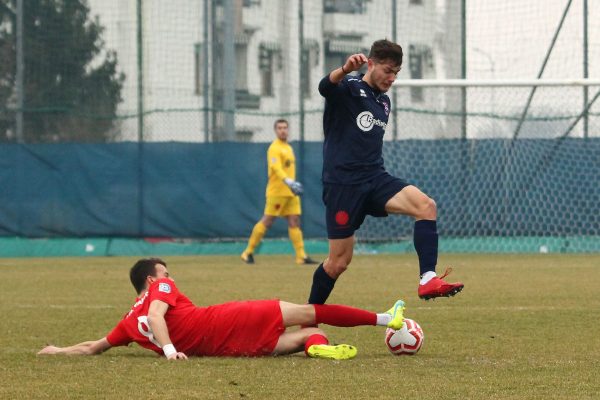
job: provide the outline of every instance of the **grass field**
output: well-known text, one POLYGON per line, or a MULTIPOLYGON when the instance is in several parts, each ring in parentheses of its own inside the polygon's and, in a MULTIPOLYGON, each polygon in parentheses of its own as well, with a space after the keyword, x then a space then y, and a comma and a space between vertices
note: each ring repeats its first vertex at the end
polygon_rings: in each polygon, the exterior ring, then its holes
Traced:
MULTIPOLYGON (((398 297, 408 302, 405 315, 418 321, 425 331, 425 343, 418 356, 390 356, 383 343, 383 327, 336 328, 323 326, 332 341, 356 344, 360 353, 351 361, 314 360, 300 355, 251 359, 195 358, 185 362, 169 362, 136 345, 113 349, 97 357, 35 356, 47 342, 61 346, 105 336, 130 307, 136 295, 128 280, 128 270, 136 258, 84 258, 0 259, 2 282, 0 293, 0 399, 113 399, 136 398, 176 399, 526 399, 599 399, 600 393, 600 255, 444 255, 440 265, 452 265, 455 271, 451 278, 465 282, 465 290, 455 298, 425 302, 416 298, 416 256, 407 255, 356 256, 349 270, 340 278, 329 303, 342 303, 378 311, 386 311, 398 297)), ((173 257, 166 259, 179 288, 199 306, 239 299, 278 298, 299 303, 306 301, 314 268, 294 266, 290 256, 260 256, 254 266, 243 265, 235 256, 207 256, 199 257, 173 257)))

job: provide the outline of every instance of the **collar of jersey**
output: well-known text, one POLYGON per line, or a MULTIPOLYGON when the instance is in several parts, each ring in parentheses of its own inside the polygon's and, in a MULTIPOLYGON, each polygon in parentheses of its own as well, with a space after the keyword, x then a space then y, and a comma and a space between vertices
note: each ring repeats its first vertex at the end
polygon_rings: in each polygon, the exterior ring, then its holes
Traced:
POLYGON ((372 87, 366 82, 363 79, 363 78, 365 74, 358 74, 355 79, 357 78, 361 80, 359 81, 366 86, 372 93, 374 98, 378 99, 382 92, 372 87))

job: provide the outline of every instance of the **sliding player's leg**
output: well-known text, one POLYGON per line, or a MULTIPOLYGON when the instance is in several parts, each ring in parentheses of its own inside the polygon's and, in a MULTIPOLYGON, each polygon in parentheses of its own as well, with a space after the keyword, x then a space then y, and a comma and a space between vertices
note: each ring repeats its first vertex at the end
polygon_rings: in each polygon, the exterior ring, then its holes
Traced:
POLYGON ((306 355, 312 358, 317 358, 341 360, 350 359, 355 357, 357 353, 356 347, 346 344, 330 345, 326 335, 321 329, 311 327, 292 332, 285 332, 280 336, 276 346, 272 354, 277 355, 289 354, 298 352, 304 350, 306 355))
POLYGON ((325 324, 338 327, 373 326, 382 326, 391 327, 395 329, 401 329, 403 322, 403 312, 405 308, 403 300, 398 300, 391 309, 383 313, 377 313, 362 309, 345 305, 333 304, 329 305, 313 304, 306 304, 302 305, 281 301, 279 303, 284 327, 299 326, 308 326, 318 324, 325 324))

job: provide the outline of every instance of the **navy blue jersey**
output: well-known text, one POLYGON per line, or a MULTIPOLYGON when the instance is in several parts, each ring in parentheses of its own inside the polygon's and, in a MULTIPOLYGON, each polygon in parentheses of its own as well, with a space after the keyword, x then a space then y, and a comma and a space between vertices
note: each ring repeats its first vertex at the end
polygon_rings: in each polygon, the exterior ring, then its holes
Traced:
POLYGON ((359 184, 370 180, 385 172, 382 154, 383 138, 391 107, 390 99, 384 94, 372 88, 361 77, 347 76, 337 84, 332 84, 328 75, 321 80, 319 87, 319 92, 326 100, 323 118, 324 139, 323 156, 323 168, 322 179, 324 183, 347 184, 359 184))

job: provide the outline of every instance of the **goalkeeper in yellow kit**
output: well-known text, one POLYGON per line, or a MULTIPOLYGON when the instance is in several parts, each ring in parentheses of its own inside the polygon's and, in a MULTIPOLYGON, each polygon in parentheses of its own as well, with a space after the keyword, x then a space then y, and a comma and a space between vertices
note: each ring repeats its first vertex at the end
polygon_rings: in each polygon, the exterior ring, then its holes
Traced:
POLYGON ((297 264, 314 264, 318 263, 306 255, 304 248, 303 234, 300 227, 301 204, 299 195, 304 191, 301 184, 295 180, 295 156, 292 148, 287 141, 289 133, 287 119, 277 119, 274 124, 274 130, 277 137, 268 148, 267 156, 268 168, 268 182, 266 190, 266 204, 263 217, 254 226, 246 248, 241 255, 242 260, 250 265, 254 263, 253 253, 267 231, 272 225, 276 217, 285 217, 288 222, 288 233, 295 251, 297 264))

